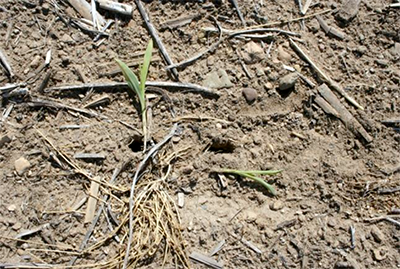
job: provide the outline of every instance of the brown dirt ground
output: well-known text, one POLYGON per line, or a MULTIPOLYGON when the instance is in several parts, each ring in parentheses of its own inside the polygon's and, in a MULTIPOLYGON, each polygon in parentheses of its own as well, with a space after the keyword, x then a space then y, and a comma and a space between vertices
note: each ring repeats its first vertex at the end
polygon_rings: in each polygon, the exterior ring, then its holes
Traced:
MULTIPOLYGON (((186 149, 173 163, 168 181, 168 193, 176 200, 178 191, 185 193, 185 205, 179 209, 187 254, 196 251, 206 254, 222 240, 227 240, 224 246, 213 258, 223 263, 226 268, 345 268, 400 268, 400 227, 387 221, 369 222, 370 218, 387 215, 395 208, 400 208, 399 193, 381 194, 380 190, 399 186, 400 142, 399 130, 380 124, 382 120, 398 118, 400 113, 400 9, 388 9, 389 1, 362 1, 357 17, 348 26, 340 28, 332 13, 322 15, 328 24, 341 29, 347 36, 342 41, 324 34, 315 18, 278 26, 301 34, 301 47, 337 82, 366 109, 362 112, 342 101, 374 139, 368 145, 356 136, 338 119, 328 116, 312 102, 315 91, 299 80, 290 94, 283 95, 278 91, 279 79, 287 73, 281 64, 294 67, 316 84, 320 84, 307 64, 294 53, 285 35, 277 35, 271 48, 271 57, 246 66, 253 78, 247 78, 234 49, 243 49, 250 40, 236 39, 222 43, 216 51, 179 71, 181 81, 202 84, 207 74, 218 69, 226 70, 234 87, 216 90, 222 97, 215 99, 188 92, 167 92, 177 116, 213 117, 217 119, 181 122, 182 132, 161 151, 165 156, 186 149), (250 180, 226 177, 227 188, 222 190, 218 181, 210 172, 217 168, 264 169, 284 169, 281 174, 270 179, 279 194, 275 198, 250 180), (241 94, 244 87, 254 88, 258 94, 256 101, 249 105, 241 94), (237 238, 249 241, 262 251, 259 255, 237 238), (352 248, 350 226, 356 231, 352 248), (277 229, 282 223, 291 225, 277 229), (222 141, 221 149, 215 141, 222 141)), ((40 232, 26 238, 30 241, 74 246, 78 247, 89 227, 83 223, 86 204, 77 212, 65 212, 87 195, 90 183, 87 179, 57 165, 50 157, 54 152, 37 132, 39 130, 68 156, 83 152, 105 154, 105 160, 98 162, 75 161, 84 169, 92 174, 109 180, 114 169, 129 159, 130 163, 117 179, 117 186, 128 189, 137 164, 143 159, 143 153, 129 144, 138 132, 119 123, 117 118, 141 130, 141 122, 132 100, 124 90, 95 91, 84 101, 87 92, 36 92, 46 72, 34 73, 44 61, 47 50, 52 49, 51 67, 54 72, 48 87, 82 83, 75 70, 80 68, 89 82, 109 82, 124 81, 122 76, 102 76, 116 68, 114 57, 130 62, 137 53, 144 51, 149 35, 137 10, 133 12, 132 20, 101 11, 106 18, 116 19, 109 36, 100 46, 96 46, 90 36, 59 20, 50 1, 2 0, 0 4, 0 47, 5 53, 16 75, 14 82, 23 82, 33 74, 38 79, 28 85, 30 97, 8 99, 3 97, 1 111, 15 104, 8 118, 1 125, 0 138, 7 136, 12 140, 0 145, 0 262, 13 264, 35 262, 66 265, 71 258, 69 254, 33 250, 47 247, 5 239, 44 224, 51 224, 40 232), (47 98, 78 108, 106 94, 112 98, 109 104, 92 110, 107 116, 108 120, 87 117, 79 113, 49 108, 33 108, 25 105, 31 97, 47 98), (27 158, 31 167, 21 175, 16 174, 14 162, 21 157, 27 158), (62 130, 58 127, 69 124, 90 125, 86 128, 62 130), (6 36, 11 26, 11 32, 7 43, 6 36)), ((187 14, 200 14, 200 19, 177 29, 160 31, 160 36, 174 61, 179 62, 197 53, 216 41, 218 37, 204 35, 203 28, 215 25, 208 15, 213 15, 225 29, 241 29, 241 23, 228 0, 215 1, 152 1, 144 3, 156 28, 166 21, 187 14)), ((249 25, 256 25, 255 6, 259 7, 258 15, 267 17, 267 23, 301 16, 296 1, 259 1, 243 0, 238 3, 249 25)), ((173 123, 166 101, 157 96, 152 100, 152 119, 150 127, 153 140, 158 142, 167 134, 173 123)), ((98 250, 79 259, 77 265, 106 261, 120 251, 118 243, 111 241, 98 250)), ((170 81, 162 61, 154 59, 148 80, 170 81)), ((341 1, 322 1, 312 6, 307 14, 341 6, 341 1)), ((89 245, 110 233, 102 216, 89 245)), ((142 268, 160 268, 161 256, 142 262, 142 268)), ((110 200, 118 220, 122 219, 116 198, 110 200)), ((58 4, 68 14, 78 17, 74 10, 63 3, 58 4)), ((0 74, 0 86, 10 82, 4 72, 0 74)), ((126 204, 129 193, 115 193, 126 204)), ((154 180, 161 175, 155 171, 148 171, 154 180)), ((207 268, 192 261, 192 268, 207 268)))

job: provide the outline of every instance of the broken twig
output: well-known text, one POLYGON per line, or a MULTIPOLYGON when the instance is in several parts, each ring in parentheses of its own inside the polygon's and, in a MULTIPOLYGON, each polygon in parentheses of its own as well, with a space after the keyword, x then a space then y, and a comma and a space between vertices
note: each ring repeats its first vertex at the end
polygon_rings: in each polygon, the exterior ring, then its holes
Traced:
MULTIPOLYGON (((166 82, 150 81, 146 81, 146 86, 163 88, 168 89, 172 91, 176 90, 196 93, 200 94, 214 98, 219 98, 220 94, 207 88, 196 84, 175 82, 166 82)), ((128 87, 127 83, 123 82, 117 82, 115 83, 93 83, 75 85, 67 86, 60 86, 48 88, 45 92, 58 91, 83 90, 92 88, 95 90, 120 89, 127 89, 128 87)))
POLYGON ((311 66, 321 80, 327 84, 330 87, 336 91, 340 94, 349 102, 359 109, 363 110, 363 107, 361 106, 351 97, 335 82, 318 67, 311 59, 293 40, 289 38, 290 43, 295 52, 311 66))
POLYGON ((14 74, 10 65, 8 62, 6 57, 2 50, 0 48, 0 62, 3 67, 5 70, 10 79, 12 79, 14 76, 14 74))
MULTIPOLYGON (((173 63, 169 55, 160 38, 158 35, 157 31, 151 22, 149 17, 142 4, 140 0, 135 0, 135 2, 140 13, 147 27, 150 34, 154 40, 158 47, 167 65, 173 65, 173 63)), ((170 70, 172 75, 175 80, 179 81, 179 78, 178 73, 176 69, 173 68, 170 70)))

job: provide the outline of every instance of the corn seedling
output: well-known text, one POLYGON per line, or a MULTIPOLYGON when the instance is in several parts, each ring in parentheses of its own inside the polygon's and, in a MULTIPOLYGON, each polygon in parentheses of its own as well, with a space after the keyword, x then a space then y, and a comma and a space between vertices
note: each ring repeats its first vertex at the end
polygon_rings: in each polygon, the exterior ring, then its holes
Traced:
POLYGON ((129 67, 125 63, 118 59, 115 59, 117 63, 121 69, 125 79, 130 89, 136 93, 138 97, 141 109, 142 120, 144 141, 144 150, 146 150, 147 136, 147 115, 146 110, 147 108, 145 92, 146 87, 145 85, 151 60, 153 46, 153 42, 154 41, 150 40, 147 46, 147 48, 144 56, 143 63, 140 69, 140 82, 137 77, 129 67))
POLYGON ((251 179, 260 184, 268 190, 271 194, 275 196, 277 194, 276 193, 275 189, 262 178, 258 176, 265 175, 275 175, 283 171, 281 170, 265 170, 267 171, 259 170, 250 170, 248 171, 240 170, 224 169, 220 171, 218 171, 219 173, 232 174, 251 179))

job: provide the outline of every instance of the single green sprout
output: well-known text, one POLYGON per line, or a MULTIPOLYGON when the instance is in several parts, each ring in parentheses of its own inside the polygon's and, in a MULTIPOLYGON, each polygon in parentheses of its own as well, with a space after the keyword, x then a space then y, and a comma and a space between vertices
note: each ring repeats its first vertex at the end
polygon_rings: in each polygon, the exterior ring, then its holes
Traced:
POLYGON ((115 59, 117 63, 121 69, 125 79, 130 89, 134 91, 138 96, 141 109, 142 120, 144 141, 144 151, 146 150, 147 136, 147 109, 146 98, 145 94, 146 86, 145 86, 148 74, 148 72, 151 60, 153 46, 153 42, 154 41, 150 40, 147 46, 147 48, 144 56, 143 63, 140 69, 140 82, 137 77, 129 67, 125 63, 118 59, 115 59))
POLYGON ((218 173, 232 174, 251 179, 262 185, 264 187, 273 195, 274 195, 275 197, 276 193, 275 189, 262 178, 257 176, 262 175, 275 175, 282 172, 284 170, 265 170, 267 171, 259 170, 251 170, 247 171, 241 170, 224 169, 217 172, 220 172, 218 173))

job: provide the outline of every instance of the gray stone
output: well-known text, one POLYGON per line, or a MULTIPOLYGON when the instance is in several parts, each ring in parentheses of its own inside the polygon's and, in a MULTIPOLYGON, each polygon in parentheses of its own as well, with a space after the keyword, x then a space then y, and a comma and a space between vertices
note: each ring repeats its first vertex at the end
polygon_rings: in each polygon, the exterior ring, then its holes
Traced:
POLYGON ((384 235, 380 229, 378 227, 374 226, 373 226, 371 230, 371 234, 373 238, 374 238, 377 243, 382 243, 380 242, 384 241, 385 236, 384 235))
POLYGON ((248 103, 253 103, 257 98, 258 94, 256 90, 252 88, 244 88, 242 91, 242 93, 244 97, 248 103))
POLYGON ((389 50, 389 53, 394 57, 400 57, 400 43, 398 43, 396 42, 393 47, 389 50))
POLYGON ((387 67, 389 63, 387 60, 381 59, 376 59, 375 61, 378 65, 383 67, 387 67))
POLYGON ((361 0, 346 0, 343 5, 339 11, 336 15, 335 18, 342 23, 342 24, 347 25, 356 17, 359 10, 359 7, 361 0))
POLYGON ((334 220, 336 219, 330 218, 327 223, 328 226, 332 228, 335 228, 337 225, 336 221, 334 220))
POLYGON ((284 206, 284 205, 281 201, 277 200, 279 201, 276 201, 272 204, 270 205, 270 209, 274 211, 276 211, 281 210, 284 206))
POLYGON ((320 25, 318 21, 316 20, 318 19, 314 19, 309 22, 308 26, 313 33, 315 33, 319 31, 320 27, 320 25))
POLYGON ((282 47, 284 46, 279 46, 278 49, 278 57, 281 61, 288 62, 292 59, 292 56, 282 47))
POLYGON ((264 59, 265 57, 265 55, 264 51, 261 46, 256 43, 252 41, 251 41, 244 46, 243 59, 244 60, 246 64, 251 64, 256 63, 264 59))
POLYGON ((6 144, 10 142, 11 142, 11 138, 7 135, 3 135, 5 136, 1 137, 0 142, 0 148, 1 148, 6 144))
POLYGON ((267 91, 271 90, 272 88, 273 90, 273 84, 270 82, 268 82, 264 84, 264 89, 267 91))
POLYGON ((229 88, 233 86, 232 82, 231 82, 229 77, 225 70, 219 69, 221 70, 211 72, 207 74, 203 82, 203 84, 205 87, 218 89, 223 88, 229 88))
POLYGON ((19 176, 23 174, 28 170, 30 166, 30 162, 26 159, 23 157, 21 157, 14 162, 15 169, 19 176))
POLYGON ((336 269, 354 269, 354 265, 353 267, 352 264, 349 263, 344 261, 340 261, 336 263, 334 267, 336 269))
POLYGON ((298 75, 295 73, 291 73, 287 75, 286 75, 280 79, 279 89, 282 91, 285 91, 294 87, 298 79, 298 75))

